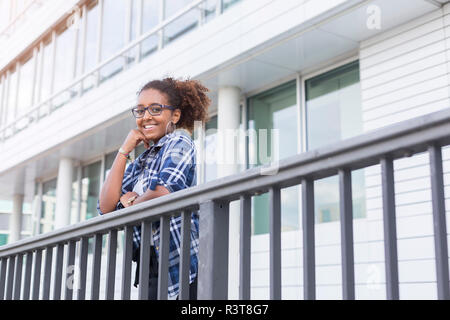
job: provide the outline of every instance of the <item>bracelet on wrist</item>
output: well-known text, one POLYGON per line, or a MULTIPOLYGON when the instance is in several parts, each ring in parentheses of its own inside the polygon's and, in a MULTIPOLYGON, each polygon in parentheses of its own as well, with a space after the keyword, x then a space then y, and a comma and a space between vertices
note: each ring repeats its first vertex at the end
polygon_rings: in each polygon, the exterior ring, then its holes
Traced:
POLYGON ((117 151, 126 157, 127 159, 131 161, 130 153, 127 153, 122 147, 117 151))

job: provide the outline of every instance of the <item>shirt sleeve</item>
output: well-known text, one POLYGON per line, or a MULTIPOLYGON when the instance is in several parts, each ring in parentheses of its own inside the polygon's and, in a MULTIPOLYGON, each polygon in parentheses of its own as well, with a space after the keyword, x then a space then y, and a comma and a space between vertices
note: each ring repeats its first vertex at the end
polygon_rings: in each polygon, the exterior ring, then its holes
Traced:
POLYGON ((158 174, 151 179, 149 187, 151 190, 155 190, 157 185, 161 185, 168 189, 172 193, 189 187, 190 180, 194 170, 195 170, 195 148, 193 143, 187 138, 181 135, 173 138, 167 142, 167 147, 162 157, 160 170, 158 174))
MULTIPOLYGON (((125 171, 124 176, 122 182, 121 195, 122 195, 133 190, 133 178, 134 166, 134 162, 130 163, 125 171)), ((124 207, 120 201, 116 204, 116 209, 114 210, 118 210, 124 208, 124 207)), ((99 204, 99 199, 97 202, 97 211, 99 215, 103 215, 103 212, 101 212, 99 204)))

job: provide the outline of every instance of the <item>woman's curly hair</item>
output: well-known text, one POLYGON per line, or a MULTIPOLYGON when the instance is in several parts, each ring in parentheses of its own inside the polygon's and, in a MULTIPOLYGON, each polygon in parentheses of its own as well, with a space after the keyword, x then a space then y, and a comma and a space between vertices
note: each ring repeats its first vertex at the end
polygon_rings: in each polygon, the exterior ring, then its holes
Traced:
POLYGON ((187 80, 178 80, 171 77, 168 77, 161 80, 152 80, 143 86, 138 93, 138 95, 143 91, 150 89, 154 89, 166 95, 170 105, 180 109, 181 111, 181 116, 176 126, 186 129, 192 133, 195 121, 201 121, 203 125, 208 119, 208 108, 211 103, 210 99, 206 94, 209 90, 197 80, 185 79, 187 80))

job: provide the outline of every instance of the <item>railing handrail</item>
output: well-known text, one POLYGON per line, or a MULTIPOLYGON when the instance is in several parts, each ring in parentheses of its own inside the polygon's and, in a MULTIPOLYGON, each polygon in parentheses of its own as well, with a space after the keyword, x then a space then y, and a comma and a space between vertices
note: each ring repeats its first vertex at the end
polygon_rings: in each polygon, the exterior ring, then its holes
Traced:
POLYGON ((132 41, 114 55, 100 63, 89 71, 78 77, 69 84, 39 103, 35 106, 27 110, 27 112, 13 120, 13 121, 0 128, 0 137, 2 137, 4 132, 10 128, 15 126, 21 119, 29 118, 31 113, 38 111, 43 106, 47 104, 60 95, 81 83, 87 78, 97 73, 100 69, 120 57, 128 51, 139 45, 148 38, 158 32, 172 22, 203 3, 207 0, 198 0, 178 11, 168 19, 166 19, 150 30, 146 32, 136 39, 132 41))
POLYGON ((112 229, 120 229, 127 225, 134 225, 146 219, 156 219, 163 215, 173 215, 185 210, 198 210, 200 204, 210 200, 221 201, 231 201, 238 200, 242 194, 258 194, 266 191, 271 186, 276 185, 282 188, 300 184, 301 178, 307 177, 315 179, 336 175, 339 169, 344 168, 353 170, 378 164, 381 157, 388 155, 393 159, 405 157, 427 150, 430 144, 450 145, 450 110, 446 109, 395 124, 328 146, 280 160, 277 169, 277 173, 273 175, 261 174, 271 166, 266 165, 246 170, 245 172, 229 176, 183 190, 108 214, 90 219, 86 221, 0 247, 0 258, 55 245, 59 243, 100 233, 104 233, 112 229))

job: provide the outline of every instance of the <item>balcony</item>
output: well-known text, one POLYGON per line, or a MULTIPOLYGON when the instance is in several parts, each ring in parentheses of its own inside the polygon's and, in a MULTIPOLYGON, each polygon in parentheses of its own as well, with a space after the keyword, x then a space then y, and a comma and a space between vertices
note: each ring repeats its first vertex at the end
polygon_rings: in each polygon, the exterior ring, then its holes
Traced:
MULTIPOLYGON (((63 286, 63 268, 74 265, 78 246, 79 280, 77 299, 84 300, 88 289, 92 300, 100 299, 101 264, 106 263, 105 299, 130 299, 131 273, 132 227, 138 225, 142 227, 141 261, 149 261, 151 223, 159 220, 161 224, 161 239, 159 268, 160 282, 158 289, 158 299, 167 299, 167 276, 168 264, 169 218, 180 213, 183 219, 181 260, 180 265, 180 299, 188 298, 189 256, 189 225, 191 211, 200 211, 200 229, 198 299, 228 299, 229 203, 233 201, 240 201, 240 228, 239 299, 250 299, 251 259, 251 200, 253 196, 268 192, 270 201, 270 299, 277 300, 282 298, 281 271, 281 189, 296 185, 302 185, 303 295, 305 299, 316 299, 314 196, 314 180, 338 175, 340 191, 340 216, 342 279, 342 298, 355 300, 355 274, 353 228, 351 171, 381 164, 382 198, 386 284, 386 299, 399 299, 399 269, 398 265, 394 166, 395 160, 425 152, 429 154, 435 260, 438 299, 449 299, 449 284, 448 251, 442 157, 442 147, 450 145, 450 110, 444 110, 397 124, 350 139, 335 145, 298 155, 270 165, 249 169, 242 174, 230 176, 174 193, 103 216, 4 246, 0 248, 0 298, 5 300, 16 299, 74 299, 74 289, 67 285, 63 286), (116 275, 117 246, 117 234, 119 230, 125 231, 122 273, 116 275), (108 240, 106 262, 102 261, 102 238, 106 233, 108 240), (93 238, 92 266, 88 269, 88 241, 93 238), (114 295, 116 276, 121 282, 120 297, 114 295), (53 248, 57 248, 54 267, 52 268, 53 248), (88 273, 91 280, 89 289, 86 280, 88 273), (41 280, 41 267, 45 276, 41 280), (44 265, 42 259, 43 253, 46 257, 44 265)), ((148 280, 149 267, 142 267, 138 281, 145 284, 148 280)), ((139 286, 139 299, 147 299, 148 288, 139 286)))

